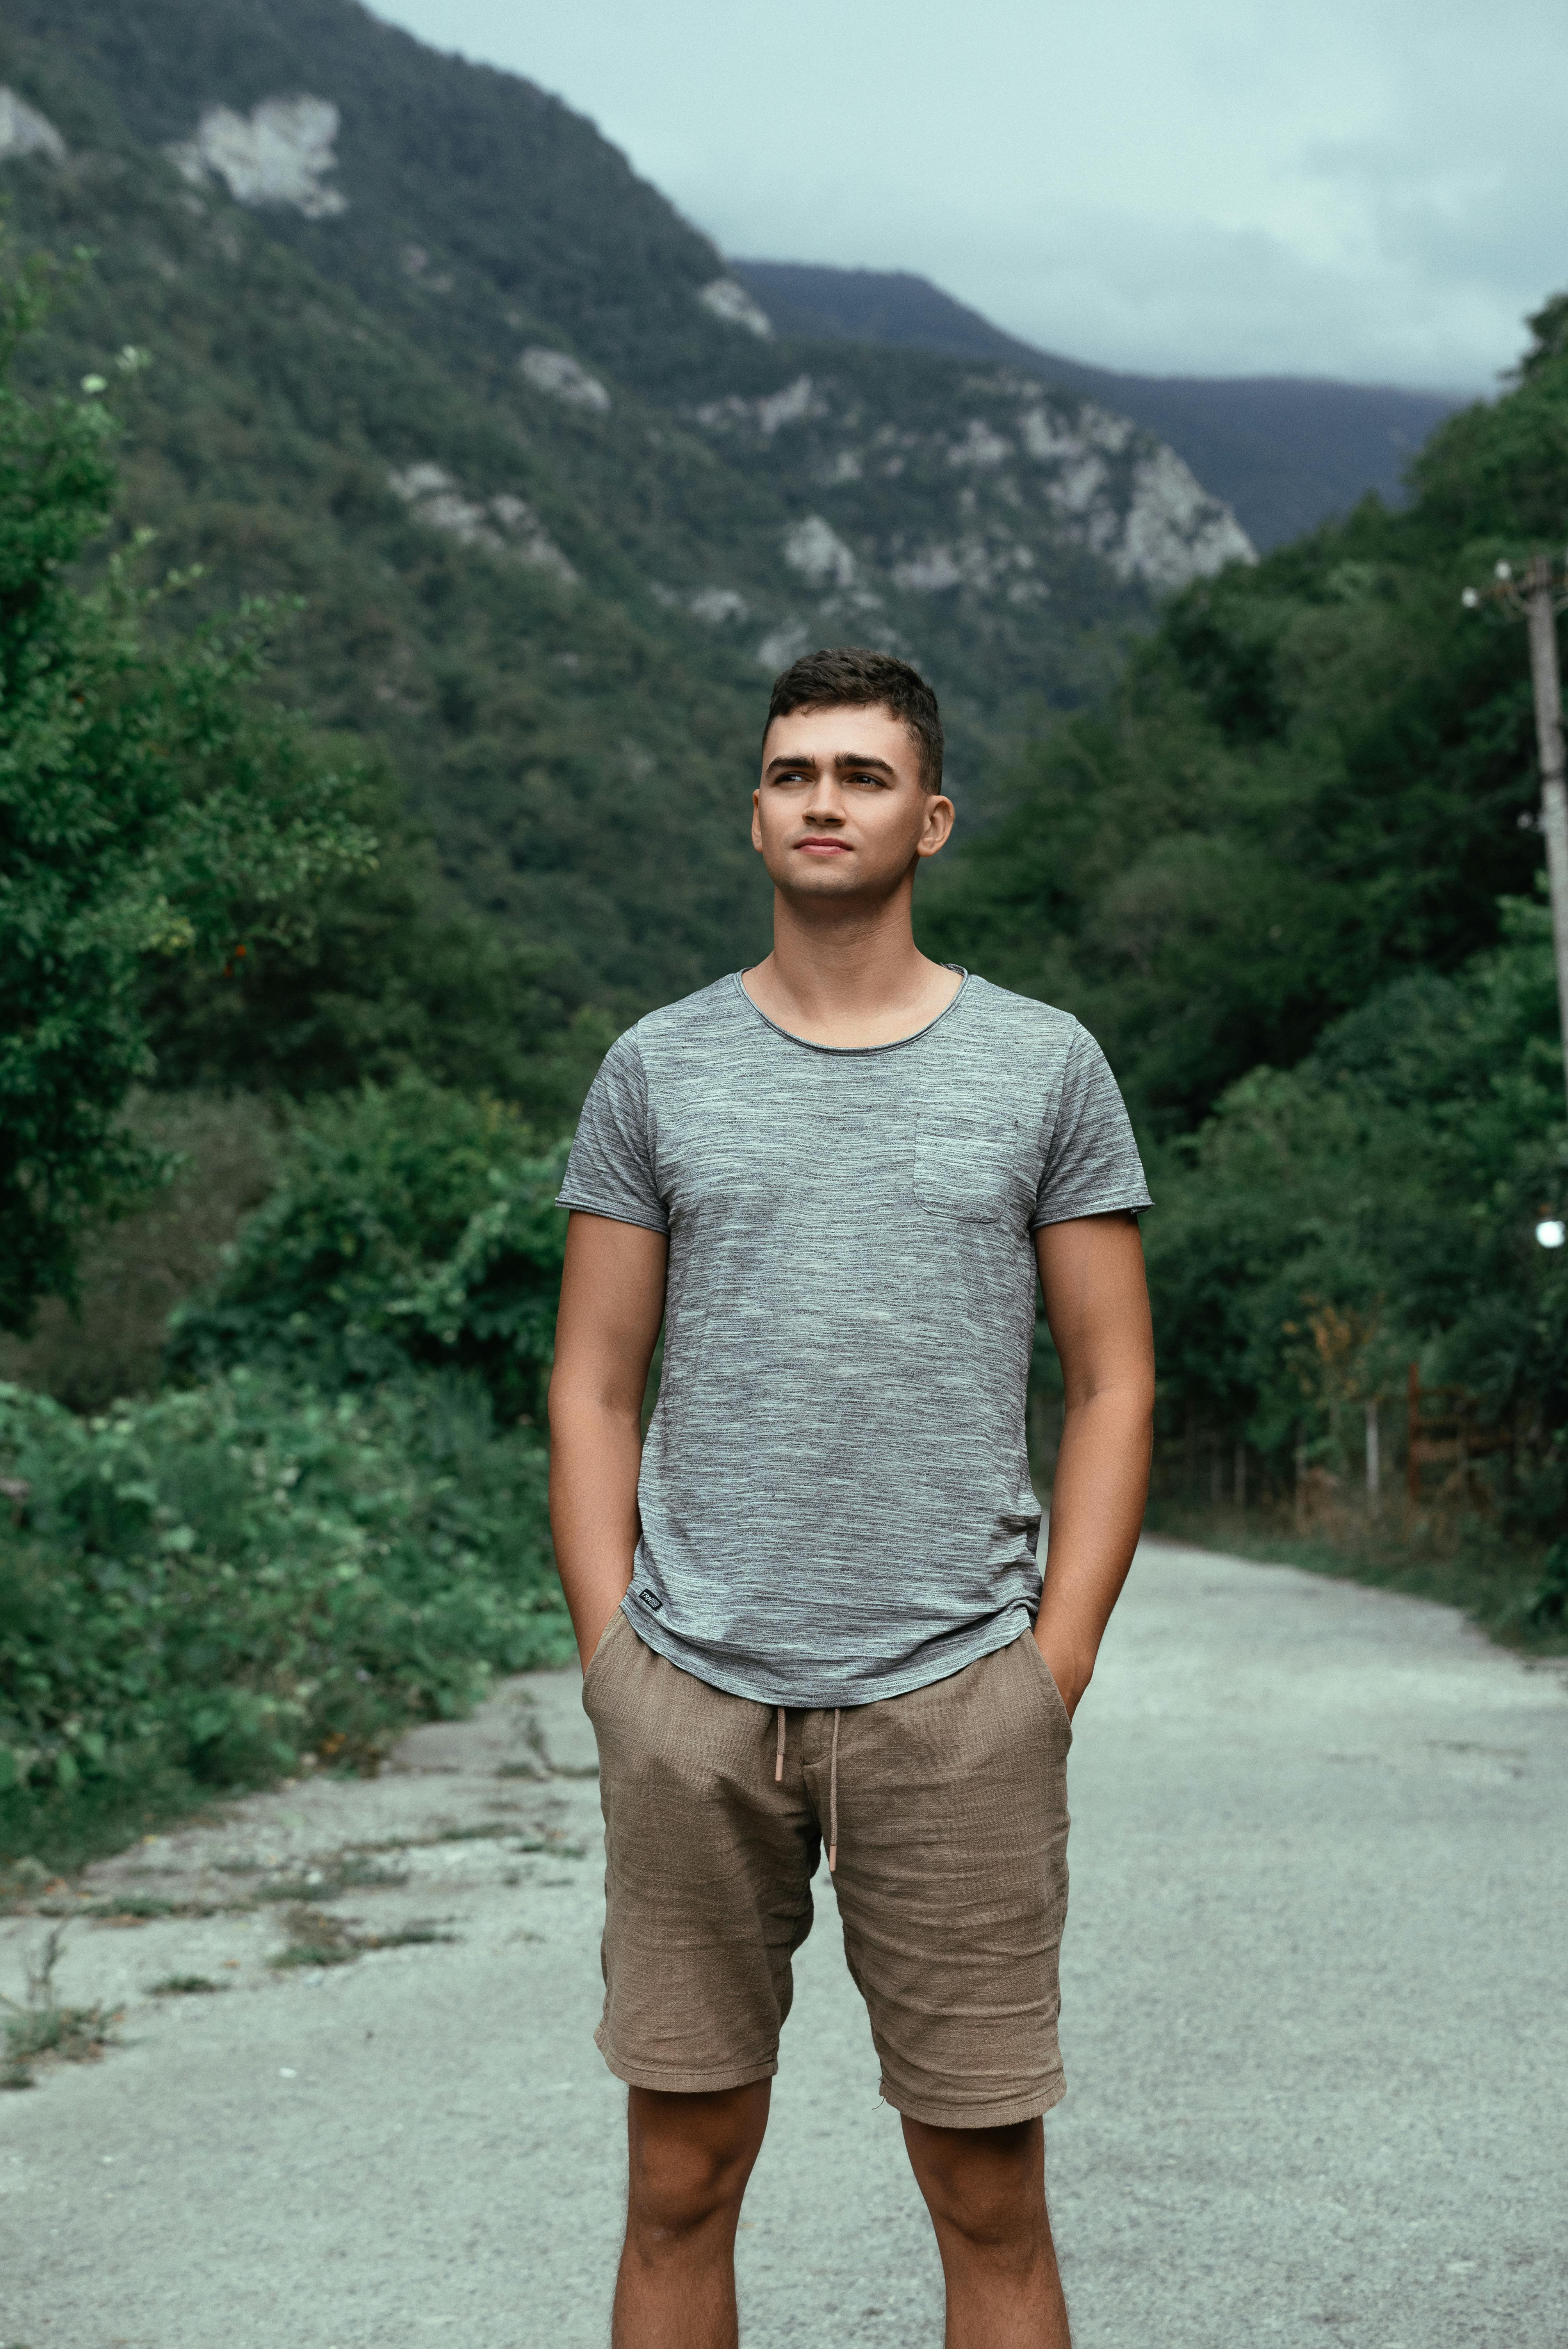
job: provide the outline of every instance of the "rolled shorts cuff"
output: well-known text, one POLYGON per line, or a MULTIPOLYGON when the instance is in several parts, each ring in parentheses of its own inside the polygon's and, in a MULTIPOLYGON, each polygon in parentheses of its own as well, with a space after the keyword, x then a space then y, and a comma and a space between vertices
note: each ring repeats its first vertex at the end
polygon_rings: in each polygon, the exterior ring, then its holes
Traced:
POLYGON ((1006 2127, 1039 2117, 1057 2105, 1066 2095, 1065 2074, 1058 2072, 1036 2088, 990 2104, 976 2105, 974 2101, 944 2103, 912 2092, 906 2093, 884 2076, 880 2086, 881 2098, 903 2117, 930 2127, 958 2129, 974 2129, 1006 2127))
POLYGON ((776 2076, 779 2067, 777 2055, 770 2062, 685 2069, 645 2064, 623 2059, 609 2043, 603 2027, 594 2033, 595 2043, 611 2074, 630 2087, 673 2094, 717 2094, 748 2085, 776 2076))

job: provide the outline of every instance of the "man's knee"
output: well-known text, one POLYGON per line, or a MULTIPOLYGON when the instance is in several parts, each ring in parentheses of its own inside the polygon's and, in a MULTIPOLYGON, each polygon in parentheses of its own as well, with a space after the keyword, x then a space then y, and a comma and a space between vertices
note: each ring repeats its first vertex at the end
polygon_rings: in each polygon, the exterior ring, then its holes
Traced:
POLYGON ((1001 2128, 971 2130, 939 2128, 905 2121, 904 2135, 916 2178, 934 2222, 979 2250, 1001 2250, 1031 2241, 1046 2229, 1042 2124, 1037 2120, 1001 2128))
POLYGON ((705 2095, 683 2095, 633 2089, 629 2100, 629 2225, 648 2243, 678 2241, 727 2214, 738 2211, 765 2131, 770 2083, 764 2081, 734 2090, 705 2095))

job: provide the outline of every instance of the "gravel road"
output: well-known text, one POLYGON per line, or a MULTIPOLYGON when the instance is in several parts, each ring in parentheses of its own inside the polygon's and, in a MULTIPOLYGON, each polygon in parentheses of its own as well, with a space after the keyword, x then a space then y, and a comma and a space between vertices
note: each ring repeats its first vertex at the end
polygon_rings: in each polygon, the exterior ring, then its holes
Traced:
MULTIPOLYGON (((1563 2182, 1568 2169, 1568 1673, 1501 1654, 1449 1611, 1279 1568, 1146 1542, 1080 1720, 1071 1764, 1073 1891, 1063 1971, 1068 2099, 1048 2122, 1048 2180, 1079 2349, 1563 2348, 1568 2338, 1563 2182)), ((0 2344, 6 2349, 406 2349, 448 2338, 466 2349, 601 2349, 617 2235, 623 2096, 593 2048, 601 1890, 592 1746, 573 1673, 512 1681, 473 1723, 417 1731, 377 1781, 303 1781, 108 1862, 40 1905, 74 1910, 56 1976, 61 2000, 123 2004, 122 2043, 98 2064, 46 2070, 33 2092, 0 2096, 0 2344), (196 1975, 222 1990, 152 1995, 155 1982, 196 1975)), ((818 1929, 802 1954, 771 2128, 739 2238, 747 2349, 914 2348, 941 2341, 939 2274, 820 1878, 818 1929)), ((15 1992, 52 1920, 36 1913, 0 1920, 0 1987, 15 1992)))

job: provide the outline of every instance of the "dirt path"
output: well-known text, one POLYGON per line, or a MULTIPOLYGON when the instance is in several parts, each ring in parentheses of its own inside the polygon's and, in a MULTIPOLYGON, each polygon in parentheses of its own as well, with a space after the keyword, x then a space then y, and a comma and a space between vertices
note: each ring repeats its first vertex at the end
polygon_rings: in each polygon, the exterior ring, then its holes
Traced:
MULTIPOLYGON (((1326 2341, 1363 2349, 1563 2349, 1568 2332, 1561 2183, 1568 2169, 1568 1688, 1562 1669, 1522 1667, 1445 1611, 1292 1572, 1147 1544, 1119 1618, 1073 1754, 1074 1884, 1064 1979, 1069 2098, 1049 2125, 1050 2186, 1081 2349, 1318 2349, 1326 2341)), ((35 2349, 402 2349, 447 2337, 469 2349, 585 2349, 603 2342, 619 2196, 621 2097, 593 2049, 600 1888, 592 1745, 570 1675, 512 1682, 473 1723, 417 1732, 379 1781, 306 1783, 235 1806, 223 1824, 162 1837, 91 1872, 56 1973, 62 2001, 125 2003, 124 2043, 98 2064, 50 2070, 34 2092, 0 2096, 0 2344, 35 2349), (225 1989, 151 1996, 155 1982, 196 1975, 225 1989)), ((774 2119, 740 2237, 748 2349, 939 2341, 939 2279, 820 1878, 819 1928, 803 1953, 774 2119)), ((0 1985, 15 1991, 49 1920, 22 1916, 0 1923, 0 1985)))

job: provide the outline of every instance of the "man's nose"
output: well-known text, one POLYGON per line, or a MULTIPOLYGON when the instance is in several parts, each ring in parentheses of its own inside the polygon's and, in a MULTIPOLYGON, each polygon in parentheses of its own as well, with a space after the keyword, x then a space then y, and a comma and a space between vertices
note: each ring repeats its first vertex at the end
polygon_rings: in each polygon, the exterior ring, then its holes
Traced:
POLYGON ((841 794, 836 781, 830 778, 818 777, 809 796, 807 808, 803 812, 804 820, 810 824, 841 824, 846 820, 841 794))

